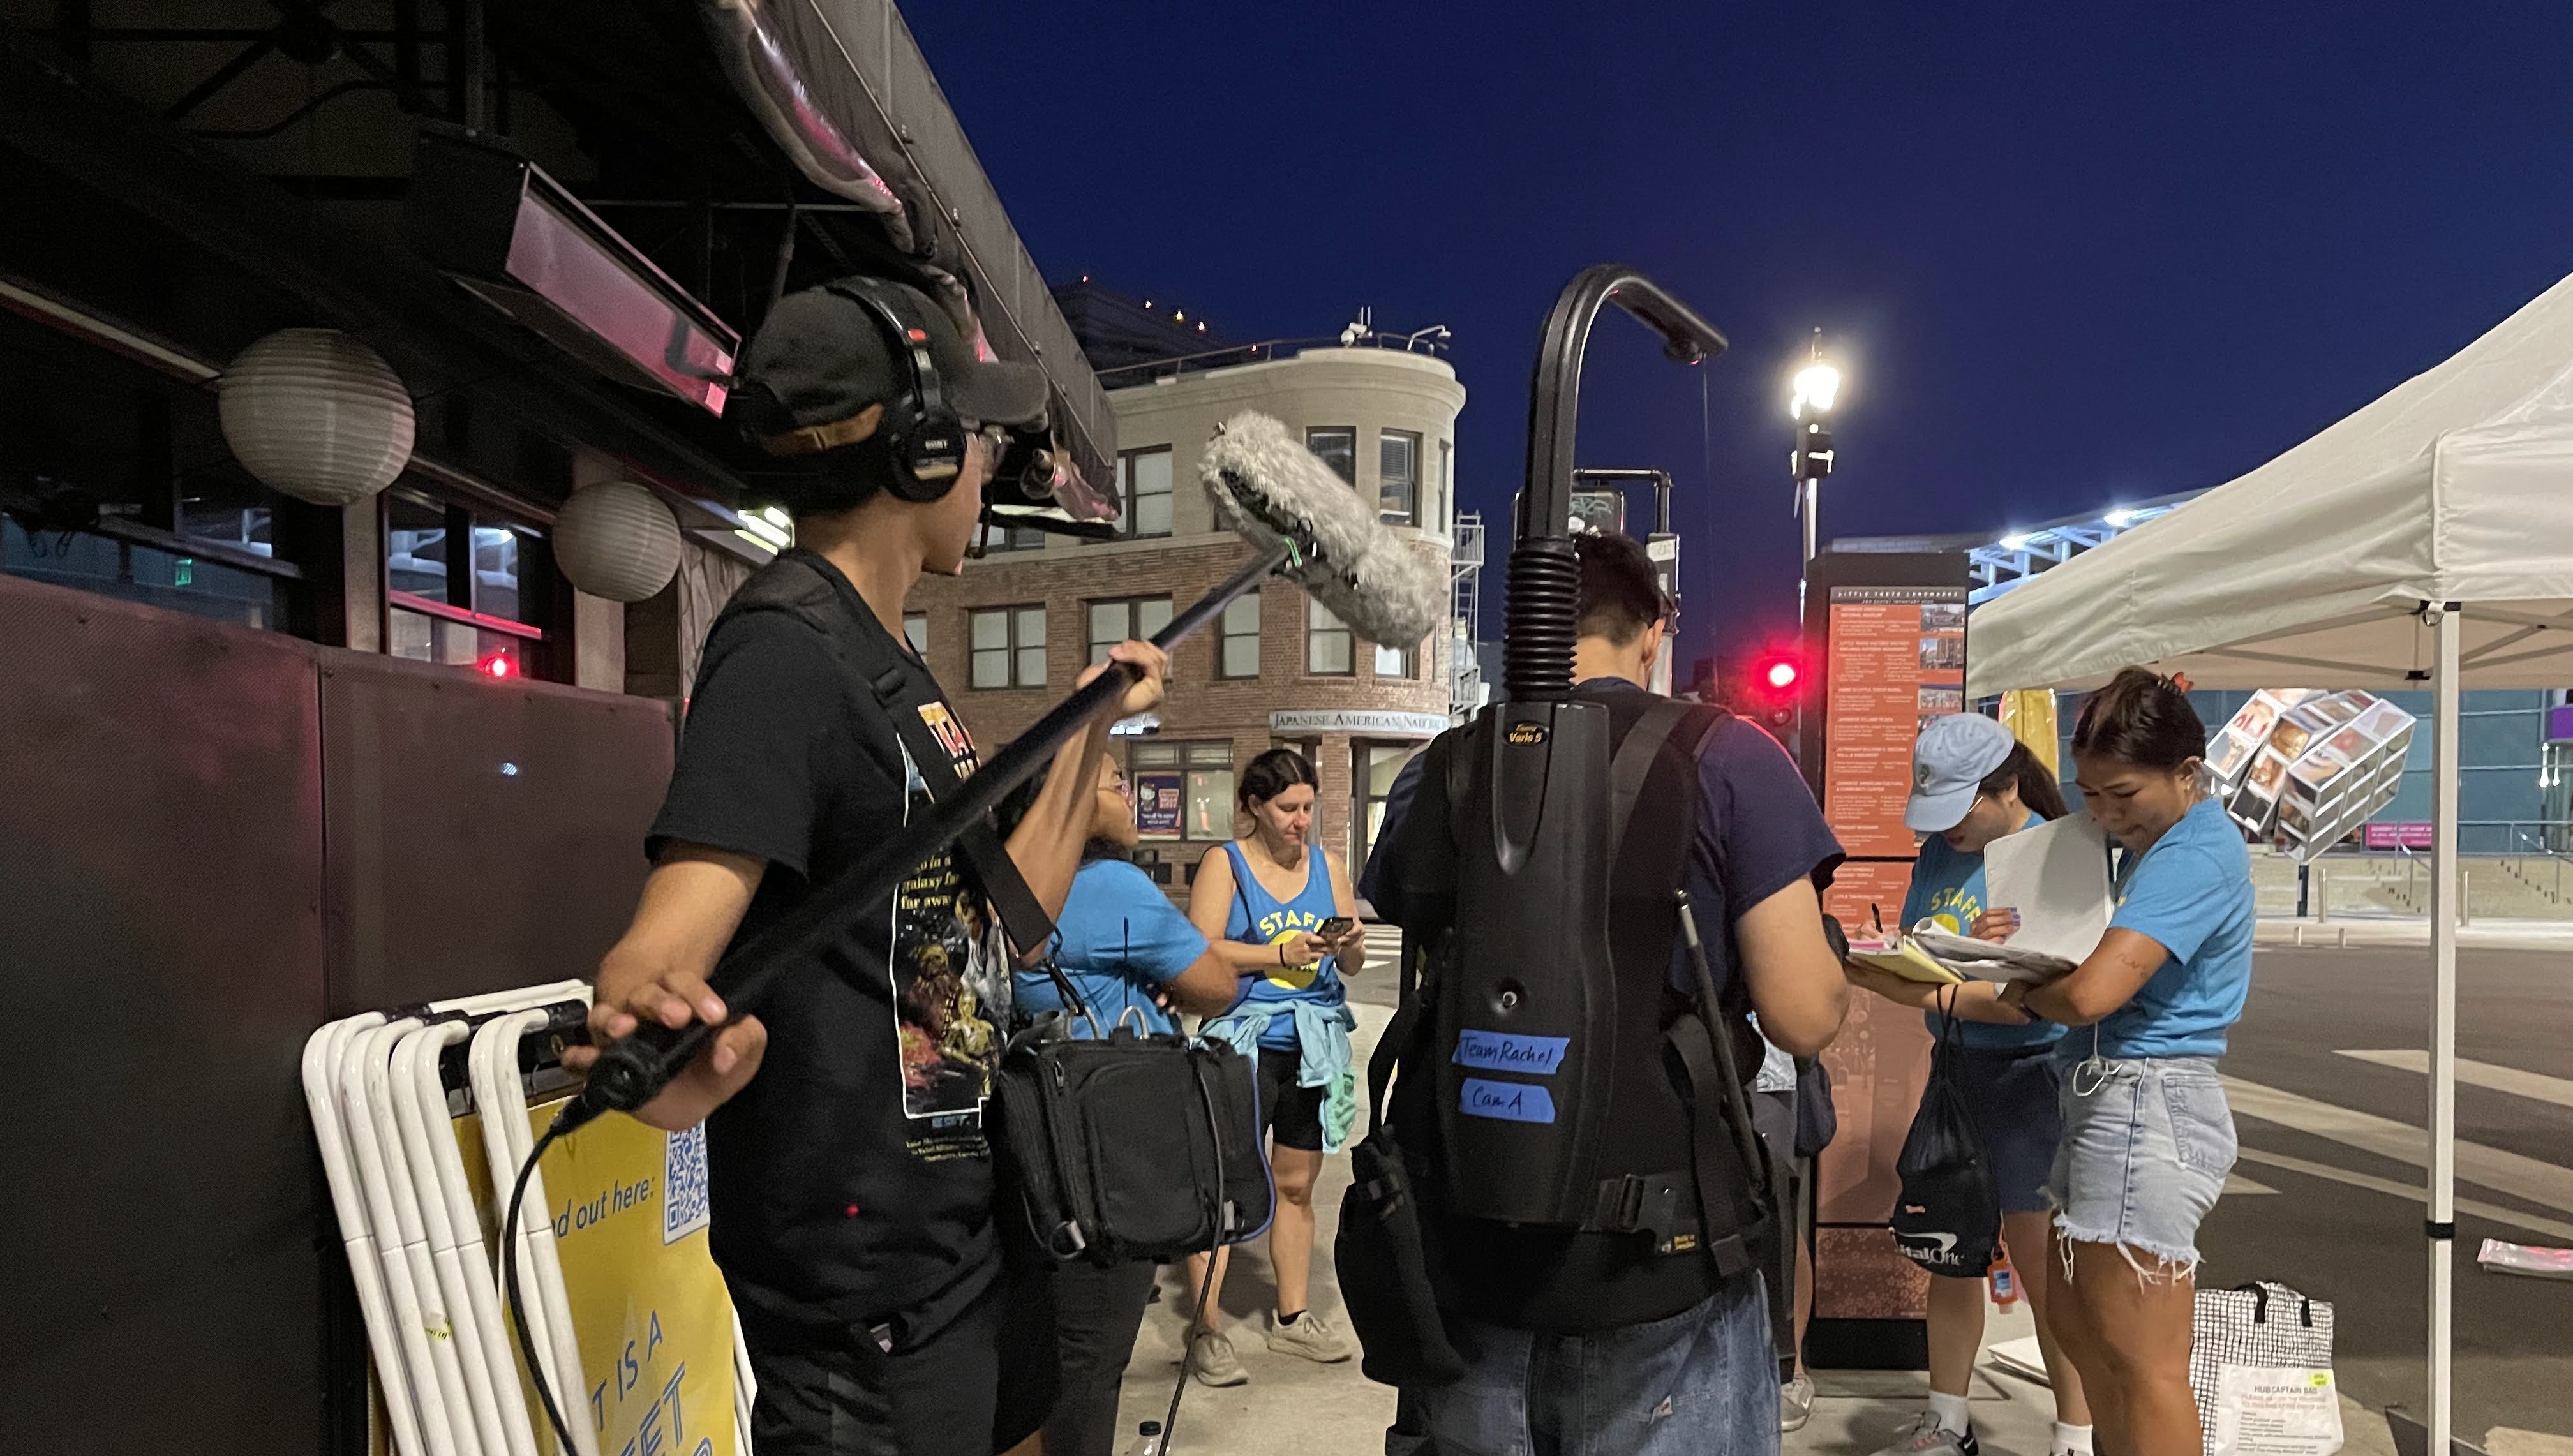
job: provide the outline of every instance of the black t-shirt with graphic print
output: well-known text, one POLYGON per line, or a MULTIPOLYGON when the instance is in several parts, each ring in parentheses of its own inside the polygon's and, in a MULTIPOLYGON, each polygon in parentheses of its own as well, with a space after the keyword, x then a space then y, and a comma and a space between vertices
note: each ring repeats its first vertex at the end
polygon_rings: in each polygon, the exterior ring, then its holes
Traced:
MULTIPOLYGON (((982 1125, 1010 985, 1002 941, 982 898, 947 854, 922 866, 815 966, 789 973, 753 1008, 770 1036, 762 1071, 707 1121, 713 1251, 737 1298, 775 1318, 840 1326, 893 1324, 896 1337, 926 1337, 986 1288, 997 1270, 991 1153, 982 1125)), ((838 875, 931 801, 891 714, 915 713, 960 777, 975 768, 975 749, 923 663, 884 629, 825 561, 801 551, 756 575, 708 635, 674 773, 648 847, 684 842, 761 858, 768 868, 734 944, 750 938, 838 875), (795 609, 737 610, 760 586, 795 609), (862 677, 899 662, 899 686, 862 677)))

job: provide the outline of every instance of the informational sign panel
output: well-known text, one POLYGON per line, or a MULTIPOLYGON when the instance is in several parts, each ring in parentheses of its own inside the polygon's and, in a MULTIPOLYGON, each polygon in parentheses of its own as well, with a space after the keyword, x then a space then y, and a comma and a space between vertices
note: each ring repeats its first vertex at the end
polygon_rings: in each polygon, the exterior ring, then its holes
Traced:
POLYGON ((1180 772, 1142 772, 1134 775, 1132 780, 1139 831, 1143 836, 1177 838, 1182 832, 1184 777, 1180 772))
MULTIPOLYGON (((1912 756, 1919 729, 1931 718, 1964 710, 1968 573, 1962 554, 1825 553, 1811 564, 1805 623, 1808 648, 1825 670, 1821 693, 1800 730, 1800 760, 1849 859, 1839 870, 1824 906, 1854 936, 1899 928, 1919 842, 1902 820, 1913 785, 1912 756)), ((1832 1082, 1838 1133, 1814 1166, 1815 1319, 1807 1357, 1825 1365, 1913 1368, 1923 1359, 1928 1276, 1900 1253, 1887 1226, 1901 1190, 1895 1165, 1919 1104, 1933 1050, 1920 1013, 1860 993, 1838 1037, 1820 1059, 1832 1082)))
POLYGON ((1829 745, 1825 760, 1824 809, 1845 851, 1854 857, 1913 857, 1918 846, 1901 817, 1912 785, 1911 753, 1920 725, 1932 717, 1964 710, 1966 592, 1961 588, 1838 586, 1830 589, 1828 696, 1829 745))

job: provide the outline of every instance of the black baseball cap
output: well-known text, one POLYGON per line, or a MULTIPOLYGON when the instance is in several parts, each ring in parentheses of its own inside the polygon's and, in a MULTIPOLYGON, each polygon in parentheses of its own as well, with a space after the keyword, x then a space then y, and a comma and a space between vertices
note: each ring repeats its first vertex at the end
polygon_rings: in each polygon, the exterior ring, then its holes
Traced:
POLYGON ((847 278, 781 298, 760 327, 745 355, 733 405, 744 432, 776 454, 812 454, 848 441, 832 437, 832 429, 875 404, 893 402, 909 385, 910 365, 894 358, 886 326, 855 296, 867 291, 886 299, 912 343, 926 346, 946 407, 971 422, 1030 425, 1045 418, 1049 387, 1044 371, 1031 364, 976 359, 974 347, 948 312, 919 289, 883 280, 847 278))

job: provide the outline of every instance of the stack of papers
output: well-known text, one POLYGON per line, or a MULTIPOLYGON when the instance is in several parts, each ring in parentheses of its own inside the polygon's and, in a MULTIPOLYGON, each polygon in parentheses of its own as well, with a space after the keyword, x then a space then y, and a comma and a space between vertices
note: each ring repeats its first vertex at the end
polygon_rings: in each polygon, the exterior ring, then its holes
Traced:
POLYGON ((1994 841, 1985 851, 1986 896, 1991 907, 2018 911, 2021 927, 2004 943, 1988 942, 1955 933, 1938 921, 1926 921, 1901 936, 1851 942, 1850 960, 1918 982, 1952 985, 1966 980, 2044 981, 2073 970, 2096 949, 2109 926, 2114 908, 2107 837, 2089 815, 2071 816, 1994 841))

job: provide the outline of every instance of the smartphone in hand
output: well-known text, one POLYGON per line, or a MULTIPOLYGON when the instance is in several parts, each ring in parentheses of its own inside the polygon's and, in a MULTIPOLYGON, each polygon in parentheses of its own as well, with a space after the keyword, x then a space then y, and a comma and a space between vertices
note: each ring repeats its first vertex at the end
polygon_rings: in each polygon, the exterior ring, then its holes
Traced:
POLYGON ((1331 917, 1324 919, 1314 933, 1318 937, 1327 941, 1336 941, 1345 936, 1354 928, 1355 922, 1349 917, 1331 917))

